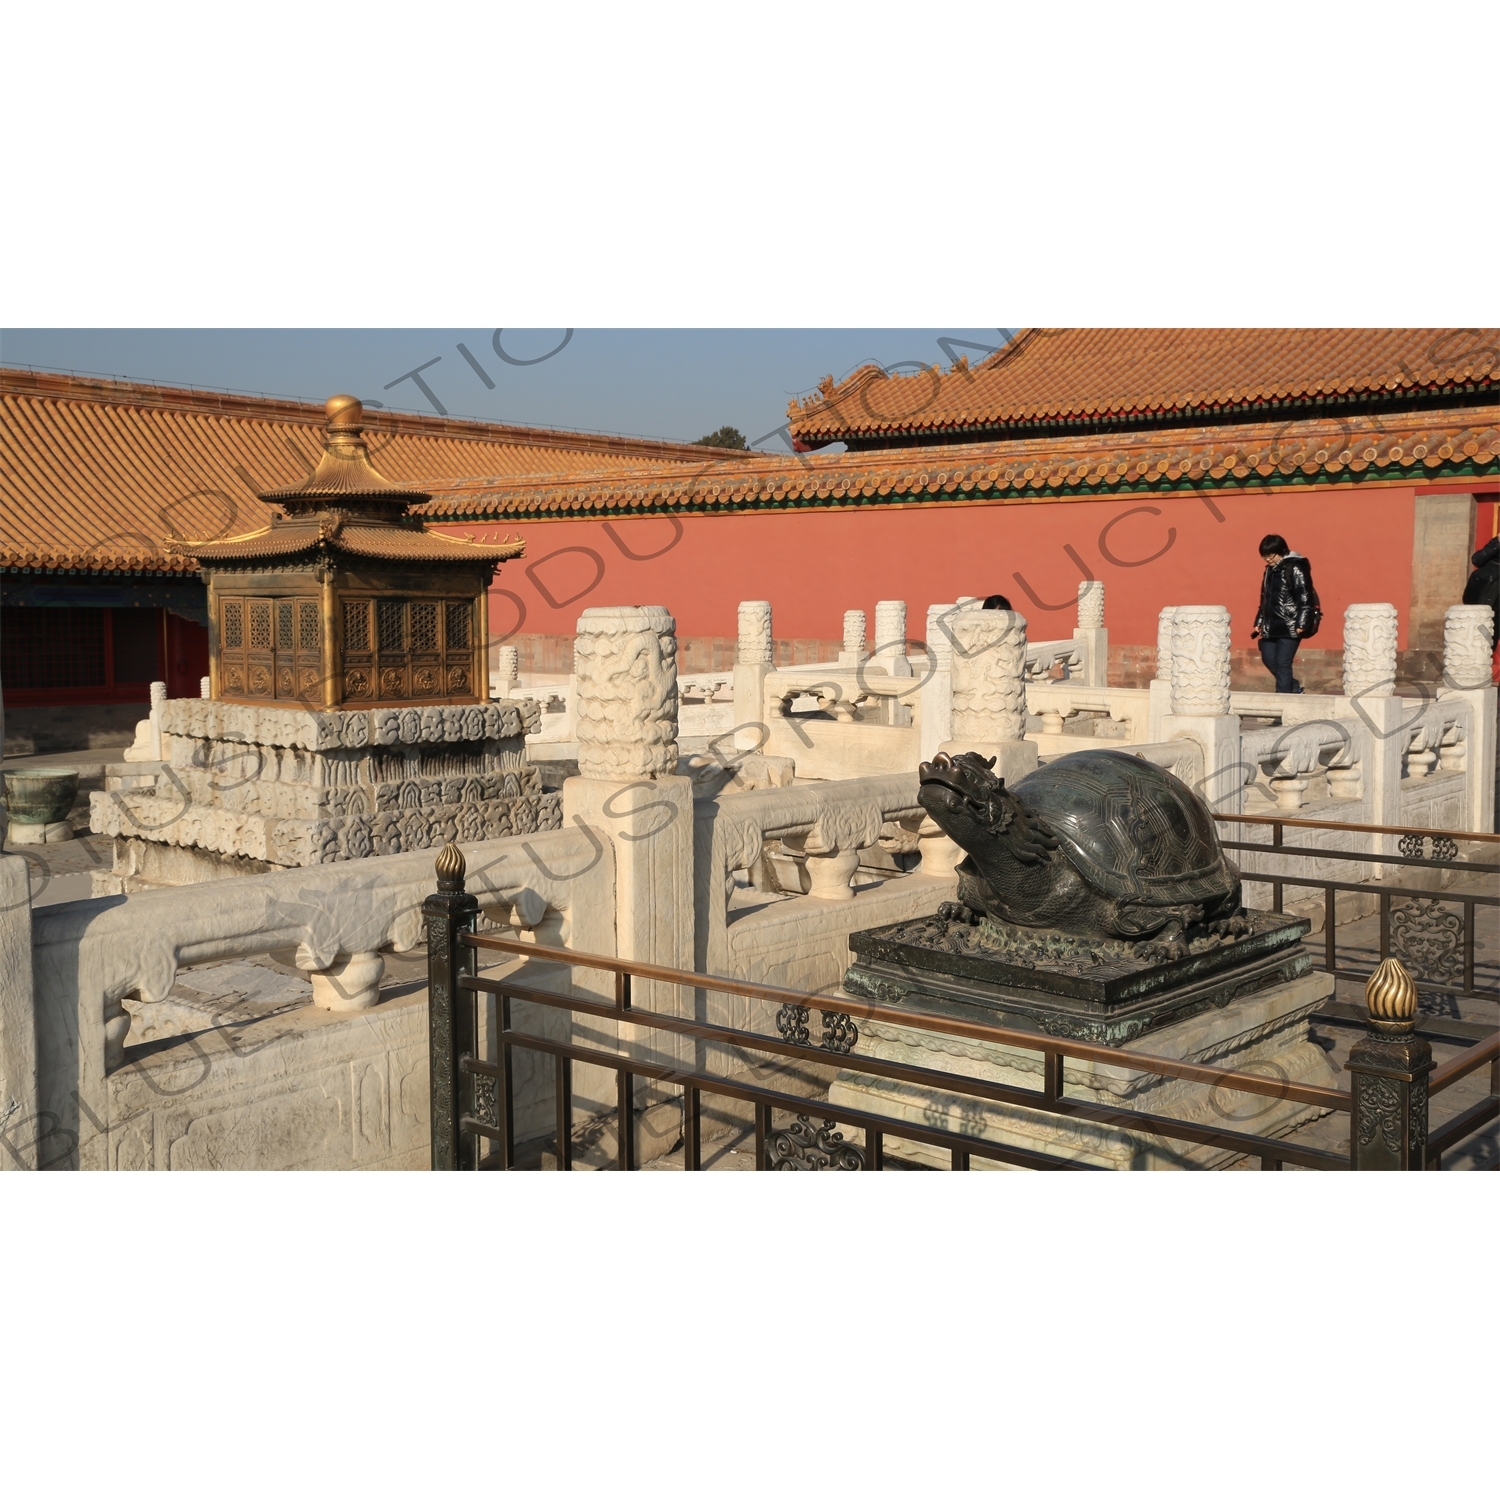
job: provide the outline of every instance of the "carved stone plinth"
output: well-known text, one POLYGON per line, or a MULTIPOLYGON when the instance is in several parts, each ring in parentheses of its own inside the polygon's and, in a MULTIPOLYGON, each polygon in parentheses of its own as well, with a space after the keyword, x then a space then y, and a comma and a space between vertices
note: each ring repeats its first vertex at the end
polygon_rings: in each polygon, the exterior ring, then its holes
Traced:
MULTIPOLYGON (((930 1128, 934 1125, 978 1138, 1118 1170, 1173 1170, 1223 1167, 1236 1158, 1228 1149, 1171 1140, 1147 1131, 1096 1123, 859 1072, 859 1058, 866 1056, 1037 1090, 1043 1083, 1043 1054, 880 1022, 860 1020, 860 1039, 829 1092, 831 1106, 866 1109, 930 1128)), ((1205 1063, 1276 1079, 1336 1088, 1339 1083, 1323 1049, 1309 1037, 1309 1019, 1334 989, 1333 976, 1314 972, 1150 1033, 1125 1048, 1177 1060, 1205 1063)), ((1264 1136, 1281 1137, 1323 1112, 1316 1107, 1138 1072, 1121 1067, 1068 1060, 1063 1070, 1064 1097, 1264 1136)), ((886 1135, 884 1149, 889 1154, 947 1167, 949 1153, 886 1135)), ((995 1169, 1002 1165, 974 1157, 970 1169, 995 1169)))
MULTIPOLYGON (((116 876, 135 879, 142 864, 129 846, 170 848, 216 859, 256 861, 259 868, 294 868, 556 828, 561 822, 560 799, 543 791, 537 769, 527 762, 523 735, 536 727, 539 715, 535 701, 346 711, 310 711, 191 699, 167 701, 160 710, 171 744, 171 758, 153 787, 91 794, 91 828, 116 838, 116 876)), ((207 877, 180 860, 175 866, 156 860, 153 869, 179 868, 188 881, 207 877)), ((157 882, 144 877, 120 889, 157 882)))

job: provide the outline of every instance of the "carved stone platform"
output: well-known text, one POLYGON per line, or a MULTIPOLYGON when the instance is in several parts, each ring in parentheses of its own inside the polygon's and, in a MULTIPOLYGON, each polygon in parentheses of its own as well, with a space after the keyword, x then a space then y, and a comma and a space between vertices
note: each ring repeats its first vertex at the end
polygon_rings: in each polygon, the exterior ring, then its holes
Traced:
MULTIPOLYGON (((222 858, 227 874, 242 860, 270 869, 299 867, 551 829, 561 826, 560 797, 543 789, 538 770, 528 760, 523 736, 536 727, 539 711, 535 702, 332 711, 250 706, 208 700, 169 700, 161 708, 171 755, 152 788, 99 792, 91 796, 91 828, 117 838, 116 875, 125 891, 144 884, 175 883, 167 871, 187 871, 186 862, 150 854, 145 845, 193 853, 198 867, 222 858)), ((188 876, 189 880, 219 878, 218 866, 188 876)))
MULTIPOLYGON (((1213 1169, 1235 1160, 1231 1151, 983 1100, 935 1088, 859 1073, 861 1055, 1038 1090, 1043 1082, 1043 1054, 880 1022, 860 1021, 860 1040, 830 1089, 829 1104, 867 1110, 984 1139, 1119 1170, 1213 1169)), ((1337 1088, 1336 1070, 1309 1033, 1309 1019, 1335 987, 1332 975, 1312 972, 1153 1030, 1123 1050, 1235 1069, 1270 1078, 1337 1088)), ((1070 1059, 1064 1067, 1064 1096, 1264 1136, 1282 1136, 1324 1112, 1316 1107, 1070 1059)), ((947 1152, 887 1135, 886 1154, 946 1167, 947 1152)), ((1000 1169, 1002 1164, 973 1157, 972 1170, 1000 1169)))
POLYGON ((1305 919, 1251 912, 1249 933, 1231 942, 1201 942, 1185 958, 1157 963, 1135 956, 1130 944, 1104 939, 1082 941, 1019 929, 987 918, 975 926, 928 917, 853 933, 849 943, 856 957, 843 982, 849 993, 883 1004, 1108 1045, 1120 1045, 1160 1028, 1300 977, 1310 971, 1311 959, 1300 947, 1309 925, 1305 919))

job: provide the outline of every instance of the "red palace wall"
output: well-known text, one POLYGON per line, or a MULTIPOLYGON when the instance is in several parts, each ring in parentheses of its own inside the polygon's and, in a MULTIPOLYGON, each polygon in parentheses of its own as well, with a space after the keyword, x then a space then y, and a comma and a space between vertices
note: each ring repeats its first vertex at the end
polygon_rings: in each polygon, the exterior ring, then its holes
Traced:
POLYGON ((875 601, 888 597, 908 602, 908 633, 921 638, 928 604, 1001 591, 1027 617, 1034 640, 1071 634, 1077 585, 1086 571, 1106 582, 1106 619, 1114 646, 1155 646, 1159 608, 1170 603, 1223 603, 1232 611, 1235 646, 1247 647, 1262 572, 1256 545, 1266 532, 1279 532, 1311 560, 1326 619, 1317 646, 1340 649, 1343 611, 1352 602, 1392 602, 1402 614, 1400 645, 1404 648, 1411 587, 1414 490, 1406 487, 1341 492, 1184 496, 1027 504, 960 504, 873 510, 530 522, 444 528, 480 539, 515 533, 527 543, 526 559, 504 565, 491 596, 491 640, 537 635, 570 636, 583 608, 656 602, 671 608, 681 637, 734 637, 740 599, 770 599, 776 638, 839 639, 844 609, 864 608, 873 627, 875 601))

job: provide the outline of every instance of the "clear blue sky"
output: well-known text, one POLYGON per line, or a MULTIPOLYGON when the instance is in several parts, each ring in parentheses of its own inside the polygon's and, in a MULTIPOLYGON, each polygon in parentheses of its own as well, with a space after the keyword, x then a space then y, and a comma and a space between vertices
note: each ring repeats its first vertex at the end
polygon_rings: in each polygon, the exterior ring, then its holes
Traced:
POLYGON ((315 329, 39 329, 0 330, 0 363, 65 369, 147 382, 259 392, 319 402, 340 391, 402 410, 433 412, 436 408, 414 379, 400 379, 414 368, 449 415, 691 441, 728 423, 763 448, 785 450, 780 429, 789 397, 810 391, 826 373, 839 378, 868 360, 905 370, 967 354, 975 363, 1013 331, 996 329, 577 329, 564 345, 565 330, 508 330, 499 336, 499 348, 515 364, 495 351, 496 329, 315 329), (485 373, 491 388, 463 355, 461 343, 485 373))

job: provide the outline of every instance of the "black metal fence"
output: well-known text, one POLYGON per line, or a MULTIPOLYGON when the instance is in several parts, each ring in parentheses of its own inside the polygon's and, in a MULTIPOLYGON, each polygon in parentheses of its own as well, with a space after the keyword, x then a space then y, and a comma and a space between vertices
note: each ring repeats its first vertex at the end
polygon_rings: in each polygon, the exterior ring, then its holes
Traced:
POLYGON ((703 1096, 748 1102, 755 1115, 755 1169, 878 1170, 885 1166, 886 1141, 898 1139, 945 1151, 952 1170, 967 1170, 974 1157, 1034 1170, 1095 1170, 1088 1164, 951 1130, 764 1087, 743 1074, 730 1077, 517 1030, 511 1012, 515 1001, 738 1049, 746 1053, 824 1064, 848 1054, 858 1040, 858 1020, 871 1020, 999 1044, 1043 1055, 1042 1087, 1033 1089, 865 1056, 857 1058, 858 1072, 1039 1112, 1221 1149, 1257 1160, 1262 1168, 1421 1170, 1500 1113, 1500 1033, 1434 1070, 1430 1044, 1419 1035, 1369 1035, 1357 1045, 1348 1065, 1354 1084, 1348 1092, 841 998, 835 1010, 824 996, 474 933, 478 901, 465 891, 463 857, 450 845, 438 859, 439 890, 424 903, 430 971, 430 1048, 433 1170, 514 1169, 517 1157, 513 1055, 520 1048, 552 1057, 556 1092, 555 1157, 560 1170, 572 1168, 574 1063, 590 1064, 616 1074, 617 1167, 637 1167, 635 1081, 646 1078, 683 1091, 683 1168, 701 1170, 703 1096), (1071 1058, 1349 1114, 1349 1147, 1345 1153, 1066 1096, 1063 1072, 1071 1058), (632 1003, 632 978, 750 998, 777 1007, 777 1036, 641 1008, 632 1003), (613 974, 612 1003, 478 974, 477 957, 484 950, 613 974), (1489 1096, 1431 1136, 1428 1129, 1429 1099, 1489 1063, 1489 1096), (479 1056, 480 999, 495 996, 495 1060, 479 1056), (812 1009, 823 1011, 824 1044, 813 1046, 806 1026, 812 1009), (794 1117, 783 1129, 774 1128, 777 1113, 794 1117), (857 1144, 839 1126, 863 1132, 857 1144))
MULTIPOLYGON (((1288 886, 1323 893, 1322 953, 1315 961, 1319 967, 1341 977, 1364 979, 1387 957, 1399 958, 1421 989, 1450 996, 1500 998, 1500 975, 1476 975, 1476 910, 1500 907, 1500 895, 1407 886, 1385 881, 1339 881, 1312 874, 1244 873, 1244 880, 1272 887, 1272 911, 1283 912, 1288 886), (1372 944, 1339 952, 1337 898, 1345 892, 1376 900, 1379 920, 1378 939, 1372 944)), ((1322 861, 1326 860, 1487 876, 1500 875, 1500 864, 1458 859, 1461 845, 1500 846, 1500 835, 1453 832, 1265 816, 1214 813, 1219 823, 1270 826, 1270 843, 1220 839, 1226 850, 1322 861), (1399 855, 1322 848, 1285 842, 1286 829, 1321 829, 1398 838, 1399 855)))

